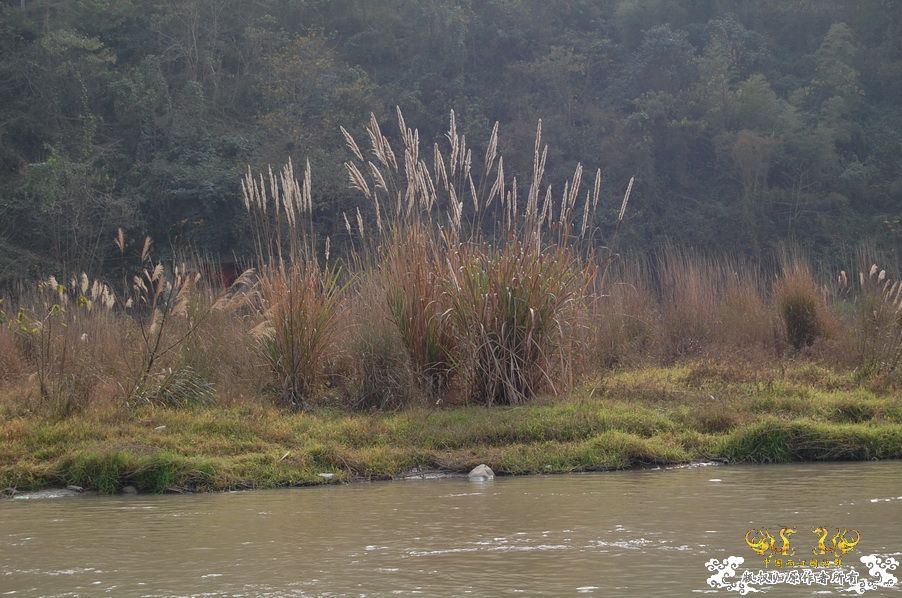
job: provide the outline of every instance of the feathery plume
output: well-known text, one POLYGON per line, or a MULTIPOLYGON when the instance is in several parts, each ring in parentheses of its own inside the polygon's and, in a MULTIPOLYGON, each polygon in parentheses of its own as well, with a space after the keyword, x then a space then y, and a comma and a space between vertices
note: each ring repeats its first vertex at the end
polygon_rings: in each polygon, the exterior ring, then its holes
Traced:
POLYGON ((351 134, 342 126, 340 126, 340 130, 345 140, 347 146, 355 156, 358 160, 363 161, 363 156, 356 142, 351 134))
POLYGON ((633 185, 635 177, 631 177, 621 205, 618 217, 618 222, 622 222, 625 214, 633 185))

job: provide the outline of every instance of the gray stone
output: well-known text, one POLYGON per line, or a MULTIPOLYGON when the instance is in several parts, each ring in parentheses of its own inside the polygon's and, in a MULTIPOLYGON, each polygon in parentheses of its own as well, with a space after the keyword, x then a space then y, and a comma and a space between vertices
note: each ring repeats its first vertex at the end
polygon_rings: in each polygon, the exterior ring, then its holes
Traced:
POLYGON ((492 480, 495 476, 491 468, 484 464, 480 464, 469 472, 468 477, 471 481, 481 481, 492 480))
POLYGON ((127 495, 134 495, 138 494, 137 489, 133 486, 129 485, 122 488, 122 494, 127 495))

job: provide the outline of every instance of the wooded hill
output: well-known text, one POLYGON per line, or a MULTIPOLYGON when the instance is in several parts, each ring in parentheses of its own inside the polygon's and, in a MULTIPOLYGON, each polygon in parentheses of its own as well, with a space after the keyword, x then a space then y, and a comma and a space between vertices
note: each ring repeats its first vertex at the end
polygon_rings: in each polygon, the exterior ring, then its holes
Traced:
POLYGON ((902 224, 902 4, 896 1, 762 0, 754 2, 630 0, 115 0, 0 0, 0 281, 83 269, 99 274, 116 263, 112 239, 117 228, 154 237, 157 249, 187 245, 216 256, 247 251, 244 216, 239 199, 239 178, 248 166, 313 163, 315 222, 339 252, 346 238, 341 211, 367 207, 348 186, 340 124, 359 137, 371 111, 394 136, 393 109, 399 105, 427 148, 444 134, 451 108, 478 156, 494 121, 500 122, 508 171, 529 175, 537 119, 554 153, 548 178, 559 192, 575 161, 604 171, 602 228, 616 211, 629 177, 637 177, 622 242, 641 251, 667 239, 703 248, 761 255, 788 240, 830 259, 861 240, 898 252, 902 224))

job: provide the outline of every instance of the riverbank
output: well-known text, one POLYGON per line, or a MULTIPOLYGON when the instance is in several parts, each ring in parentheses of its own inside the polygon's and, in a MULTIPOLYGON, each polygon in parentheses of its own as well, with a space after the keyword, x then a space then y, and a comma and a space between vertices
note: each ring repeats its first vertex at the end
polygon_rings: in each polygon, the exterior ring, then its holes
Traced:
POLYGON ((258 401, 184 409, 149 407, 135 411, 115 410, 89 412, 58 420, 22 413, 0 423, 0 487, 26 491, 70 485, 111 493, 131 485, 141 492, 207 491, 306 485, 399 477, 413 469, 465 472, 479 463, 487 463, 497 474, 506 475, 591 471, 683 463, 701 459, 764 463, 797 461, 893 459, 902 457, 902 397, 894 391, 877 391, 860 386, 850 375, 811 364, 749 368, 698 362, 665 368, 653 367, 612 372, 584 384, 567 397, 542 400, 529 406, 416 409, 390 413, 355 413, 327 410, 296 414, 258 401))

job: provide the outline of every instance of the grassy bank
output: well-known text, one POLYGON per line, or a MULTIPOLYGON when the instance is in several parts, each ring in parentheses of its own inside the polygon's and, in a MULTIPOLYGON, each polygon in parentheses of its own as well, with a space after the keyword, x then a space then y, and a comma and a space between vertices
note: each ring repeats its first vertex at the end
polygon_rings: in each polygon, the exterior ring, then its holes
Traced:
POLYGON ((182 408, 145 407, 131 412, 103 409, 55 419, 22 413, 0 423, 0 486, 22 491, 71 484, 112 493, 130 484, 145 492, 226 490, 327 483, 318 473, 335 473, 334 481, 394 478, 414 468, 463 471, 485 462, 501 475, 601 470, 686 462, 694 459, 721 458, 734 462, 779 462, 803 460, 885 459, 902 457, 902 399, 897 393, 868 390, 844 373, 809 364, 780 367, 727 366, 695 361, 684 365, 616 371, 582 385, 566 396, 508 408, 475 406, 374 413, 323 410, 301 413, 250 401, 229 406, 182 408))

